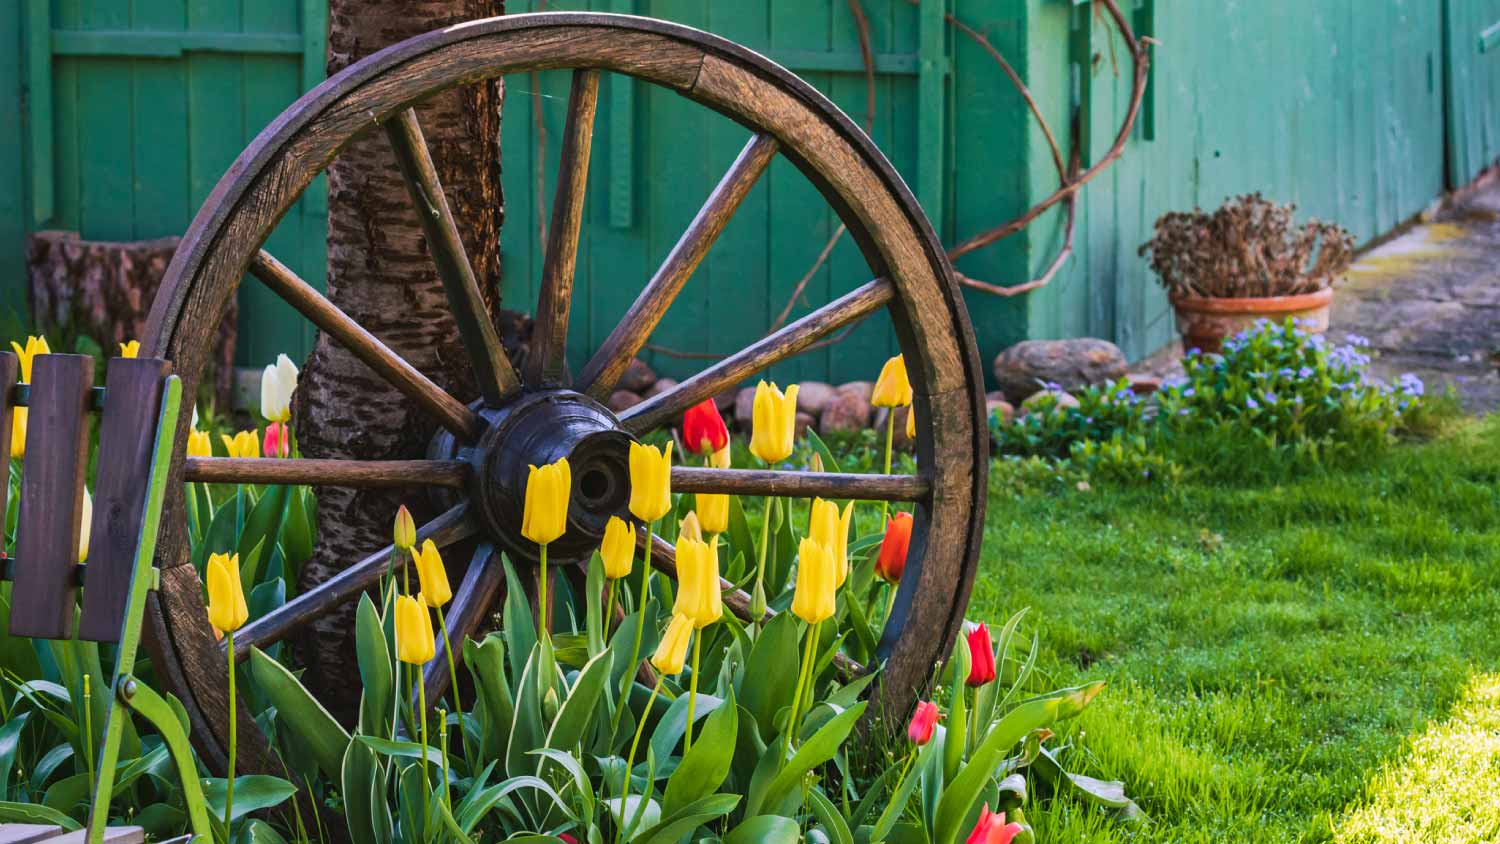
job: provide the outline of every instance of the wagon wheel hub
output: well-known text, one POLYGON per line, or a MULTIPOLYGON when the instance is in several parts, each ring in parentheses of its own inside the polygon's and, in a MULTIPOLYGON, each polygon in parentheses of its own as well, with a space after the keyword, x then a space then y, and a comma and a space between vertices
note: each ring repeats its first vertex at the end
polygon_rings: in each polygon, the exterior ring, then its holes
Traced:
MULTIPOLYGON (((493 409, 475 405, 478 414, 488 426, 472 447, 458 442, 452 433, 441 429, 434 437, 428 454, 435 459, 460 459, 473 467, 468 492, 483 533, 514 560, 537 560, 537 545, 521 535, 526 485, 530 465, 541 466, 567 457, 574 480, 566 534, 548 547, 552 560, 584 559, 602 541, 605 525, 612 515, 626 516, 629 497, 628 454, 633 437, 623 429, 614 414, 593 399, 568 389, 529 390, 493 409)), ((439 503, 448 508, 457 502, 454 490, 435 491, 439 503)))

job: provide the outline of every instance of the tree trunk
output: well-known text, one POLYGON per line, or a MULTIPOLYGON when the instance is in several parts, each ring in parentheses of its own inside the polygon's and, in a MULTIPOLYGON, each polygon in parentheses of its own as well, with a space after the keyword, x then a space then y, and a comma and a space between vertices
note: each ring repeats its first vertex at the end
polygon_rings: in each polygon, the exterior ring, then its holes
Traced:
MULTIPOLYGON (((329 169, 328 295, 334 303, 444 388, 465 402, 477 396, 470 368, 417 217, 383 131, 370 132, 343 151, 329 169)), ((421 457, 437 424, 335 342, 320 334, 304 369, 296 396, 294 427, 305 456, 380 459, 421 457)), ((499 135, 503 88, 498 80, 449 91, 419 106, 416 110, 492 317, 499 315, 499 232, 504 212, 500 182, 499 135)), ((359 59, 406 38, 460 22, 504 13, 502 0, 331 0, 329 6, 328 73, 332 74, 359 59)), ((308 589, 390 542, 392 518, 403 501, 421 518, 432 514, 424 492, 318 488, 318 544, 301 575, 301 588, 308 589)), ((348 721, 357 707, 359 685, 351 638, 354 603, 312 625, 300 644, 318 695, 340 719, 348 721)))

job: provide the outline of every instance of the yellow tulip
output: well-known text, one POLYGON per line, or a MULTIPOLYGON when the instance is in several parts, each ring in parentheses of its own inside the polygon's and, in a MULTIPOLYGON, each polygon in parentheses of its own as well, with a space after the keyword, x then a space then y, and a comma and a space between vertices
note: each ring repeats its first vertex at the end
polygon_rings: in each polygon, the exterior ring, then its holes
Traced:
POLYGON ((832 554, 828 548, 810 537, 800 540, 796 585, 791 611, 810 625, 818 623, 833 616, 835 611, 836 576, 832 554))
POLYGON ((212 457, 211 439, 208 432, 194 428, 190 432, 187 444, 187 456, 192 457, 212 457))
POLYGON ((914 441, 916 437, 915 418, 915 410, 914 405, 908 406, 905 431, 906 436, 909 441, 914 441))
POLYGON ((631 485, 630 512, 637 518, 646 523, 656 522, 672 510, 670 474, 672 444, 670 440, 660 449, 634 442, 630 443, 629 468, 631 485))
POLYGON ((810 508, 811 518, 808 536, 826 548, 830 553, 835 575, 835 587, 842 586, 848 574, 849 566, 847 557, 848 535, 852 520, 853 502, 848 502, 841 513, 835 502, 815 498, 810 508))
POLYGON ((904 361, 904 356, 899 355, 889 359, 884 365, 874 388, 871 401, 872 406, 894 408, 910 404, 912 400, 912 391, 904 361))
POLYGON ((722 600, 718 561, 717 536, 711 545, 685 535, 679 537, 676 550, 678 588, 673 613, 691 618, 694 626, 700 629, 719 620, 722 615, 722 600))
POLYGON ((674 615, 651 658, 652 665, 663 675, 675 675, 683 670, 694 627, 693 620, 685 615, 674 615))
POLYGON ((726 442, 725 446, 710 456, 710 465, 712 468, 727 469, 731 467, 731 444, 726 442))
POLYGON ((212 553, 207 565, 208 612, 210 624, 221 633, 229 634, 241 627, 249 617, 241 582, 238 554, 212 553))
POLYGON ((636 541, 636 532, 626 521, 617 516, 611 516, 607 524, 600 552, 607 578, 618 579, 628 576, 632 570, 636 541))
POLYGON ((728 530, 729 494, 698 493, 695 497, 696 510, 702 530, 706 533, 713 534, 723 533, 728 530))
POLYGON ((440 608, 453 598, 443 560, 436 545, 431 539, 426 539, 421 547, 420 552, 413 555, 418 572, 421 596, 428 607, 440 608))
POLYGON ((226 434, 221 434, 221 439, 230 458, 260 458, 260 442, 254 431, 239 431, 232 437, 226 434))
POLYGON ((139 353, 140 343, 138 340, 133 340, 119 344, 121 358, 137 358, 139 353))
POLYGON ((291 418, 290 401, 297 386, 299 371, 287 355, 281 354, 274 365, 268 365, 263 372, 261 384, 261 414, 268 421, 286 423, 291 418))
MULTIPOLYGON (((21 383, 31 383, 32 360, 36 355, 52 353, 44 336, 29 336, 24 347, 14 341, 10 343, 19 360, 20 378, 21 383)), ((24 457, 28 417, 28 408, 18 407, 13 410, 11 456, 17 458, 24 457)))
POLYGON ((790 385, 784 394, 775 384, 761 381, 757 386, 753 402, 751 452, 766 463, 775 463, 787 458, 792 453, 795 431, 797 385, 790 385))
POLYGON ((530 466, 524 501, 522 533, 528 539, 542 546, 553 541, 565 534, 571 486, 571 470, 565 457, 553 463, 542 467, 530 466))
POLYGON ((435 639, 428 610, 421 600, 404 595, 397 597, 395 609, 395 626, 398 660, 413 665, 423 665, 435 657, 435 639))
POLYGON ((88 553, 91 534, 91 526, 93 515, 93 506, 91 496, 86 488, 83 490, 82 520, 78 553, 78 563, 84 563, 88 553))
POLYGON ((411 550, 416 542, 416 529, 413 517, 404 504, 398 508, 393 527, 393 544, 398 550, 407 551, 411 550))
POLYGON ((681 522, 678 535, 682 538, 694 540, 699 542, 703 542, 703 532, 699 521, 695 511, 690 511, 681 522))

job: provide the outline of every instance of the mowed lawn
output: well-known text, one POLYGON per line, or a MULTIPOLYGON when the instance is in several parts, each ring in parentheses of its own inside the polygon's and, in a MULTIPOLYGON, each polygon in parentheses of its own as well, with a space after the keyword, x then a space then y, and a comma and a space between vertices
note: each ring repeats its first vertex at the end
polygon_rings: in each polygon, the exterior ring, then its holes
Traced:
POLYGON ((1086 774, 1122 780, 1153 822, 1131 832, 1082 804, 1066 800, 1030 813, 1040 842, 1500 842, 1500 422, 1479 420, 1428 443, 1402 445, 1370 466, 1272 485, 1194 482, 1140 489, 1101 488, 1017 495, 996 485, 989 507, 984 556, 969 615, 998 624, 1019 607, 1032 607, 1025 624, 1040 637, 1039 665, 1060 685, 1101 678, 1111 684, 1079 721, 1086 774))

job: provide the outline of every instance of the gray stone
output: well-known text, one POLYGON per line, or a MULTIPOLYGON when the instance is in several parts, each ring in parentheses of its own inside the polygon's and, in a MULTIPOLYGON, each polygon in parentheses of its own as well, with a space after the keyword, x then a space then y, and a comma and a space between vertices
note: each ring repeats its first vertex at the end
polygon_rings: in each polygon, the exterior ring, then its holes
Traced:
POLYGON ((616 390, 610 395, 606 404, 612 412, 618 414, 641 403, 643 399, 639 394, 626 390, 616 390))
POLYGON ((671 378, 660 378, 643 393, 644 398, 652 398, 658 395, 674 388, 680 383, 676 380, 671 378))
POLYGON ((853 393, 862 397, 865 402, 869 403, 873 395, 874 383, 870 381, 851 381, 840 386, 836 389, 840 393, 853 393))
POLYGON ((799 438, 803 437, 808 429, 816 423, 816 418, 810 414, 802 412, 798 412, 795 417, 794 427, 795 433, 795 437, 799 438))
POLYGON ((1021 403, 1022 414, 1029 413, 1048 396, 1056 397, 1058 409, 1075 408, 1079 406, 1078 400, 1067 392, 1059 390, 1048 390, 1034 393, 1021 403))
POLYGON ((836 396, 835 388, 831 385, 823 382, 811 381, 800 382, 797 400, 797 407, 799 411, 811 414, 815 416, 820 415, 836 396))
POLYGON ((1066 391, 1112 382, 1126 376, 1128 363, 1120 349, 1108 341, 1090 338, 1061 340, 1030 340, 1019 343, 1001 352, 995 359, 993 369, 998 385, 1010 402, 1019 402, 1044 389, 1045 384, 1054 384, 1066 391))
POLYGON ((847 432, 861 430, 869 425, 872 409, 869 401, 856 390, 846 391, 841 389, 836 392, 834 399, 824 408, 820 418, 819 431, 824 434, 836 432, 847 432))
POLYGON ((714 396, 714 401, 721 414, 732 413, 735 406, 738 392, 736 388, 731 387, 714 396))
POLYGON ((617 385, 617 389, 643 394, 657 381, 658 377, 654 370, 642 360, 635 358, 630 363, 622 375, 617 385))
POLYGON ((986 394, 986 418, 991 418, 998 409, 1004 422, 1011 422, 1015 415, 1015 409, 1006 399, 1002 392, 997 391, 986 394))
POLYGON ((905 429, 907 416, 910 410, 910 406, 903 406, 892 409, 881 407, 874 409, 874 415, 871 425, 876 432, 883 448, 883 440, 886 430, 886 420, 891 412, 896 413, 892 438, 894 444, 902 444, 908 441, 905 435, 905 429))

